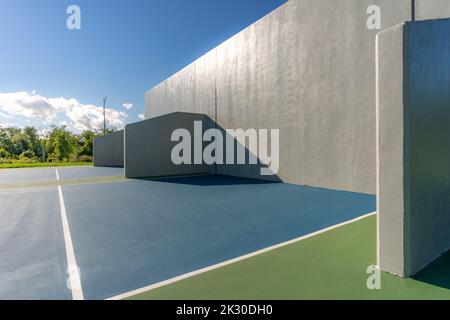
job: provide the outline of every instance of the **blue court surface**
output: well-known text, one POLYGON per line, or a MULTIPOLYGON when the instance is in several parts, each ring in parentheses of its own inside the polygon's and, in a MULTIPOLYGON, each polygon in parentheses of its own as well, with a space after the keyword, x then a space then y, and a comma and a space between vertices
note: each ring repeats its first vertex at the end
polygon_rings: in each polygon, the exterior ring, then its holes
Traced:
POLYGON ((54 189, 44 188, 38 188, 33 190, 19 191, 0 190, 0 257, 0 299, 71 299, 71 294, 66 285, 67 273, 67 263, 63 237, 63 233, 58 203, 58 196, 54 189))
POLYGON ((88 166, 84 167, 66 167, 58 168, 59 175, 61 180, 67 180, 89 178, 105 177, 114 176, 124 176, 124 169, 122 168, 95 167, 88 166))
MULTIPOLYGON (((118 183, 71 185, 61 186, 74 250, 79 269, 84 299, 105 299, 241 256, 270 246, 294 239, 375 211, 375 196, 307 187, 295 185, 221 176, 200 176, 159 180, 132 180, 118 183)), ((0 202, 8 204, 0 209, 0 249, 7 254, 0 262, 0 298, 71 299, 71 292, 66 285, 68 275, 57 187, 11 190, 0 189, 0 202)), ((96 168, 71 168, 67 171, 59 167, 61 180, 68 179, 120 174, 122 169, 96 168)))
POLYGON ((0 184, 22 183, 26 182, 47 181, 56 179, 55 168, 26 168, 22 169, 0 169, 0 184))
POLYGON ((100 168, 88 166, 83 166, 81 167, 65 167, 31 168, 9 169, 0 169, 0 186, 3 184, 22 183, 42 181, 49 181, 56 180, 56 169, 57 169, 61 180, 65 180, 80 179, 101 177, 118 176, 124 176, 124 168, 100 168))

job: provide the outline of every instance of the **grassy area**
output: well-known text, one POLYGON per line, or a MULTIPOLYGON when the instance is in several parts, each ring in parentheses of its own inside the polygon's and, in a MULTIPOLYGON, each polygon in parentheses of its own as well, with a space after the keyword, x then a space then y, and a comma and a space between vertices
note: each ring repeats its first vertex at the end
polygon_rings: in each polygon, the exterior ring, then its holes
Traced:
POLYGON ((91 166, 94 164, 91 162, 35 162, 37 163, 29 162, 31 163, 23 162, 17 162, 15 163, 10 163, 0 164, 0 169, 21 168, 25 168, 46 167, 51 167, 70 166, 91 166))
POLYGON ((227 299, 259 299, 405 299, 450 299, 450 254, 446 255, 421 273, 414 279, 403 279, 383 273, 381 277, 381 290, 368 290, 367 285, 368 274, 366 272, 368 266, 376 264, 376 217, 371 217, 363 220, 276 250, 245 260, 132 297, 131 299, 227 299))

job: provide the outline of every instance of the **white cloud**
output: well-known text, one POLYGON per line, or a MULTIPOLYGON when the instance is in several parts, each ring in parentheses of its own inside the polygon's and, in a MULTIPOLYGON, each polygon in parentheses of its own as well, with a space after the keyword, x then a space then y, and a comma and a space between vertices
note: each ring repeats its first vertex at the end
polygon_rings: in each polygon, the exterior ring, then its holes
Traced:
POLYGON ((11 119, 13 117, 11 115, 1 112, 0 113, 0 117, 7 118, 7 119, 11 119))
POLYGON ((139 119, 144 120, 145 120, 145 115, 143 114, 139 114, 138 117, 139 119))
POLYGON ((121 106, 127 110, 131 110, 133 107, 133 103, 125 103, 121 106))
POLYGON ((20 125, 7 123, 0 123, 0 128, 14 128, 23 129, 24 127, 20 125))
MULTIPOLYGON (((0 93, 0 114, 10 118, 15 117, 22 117, 30 119, 36 119, 44 121, 48 123, 61 123, 66 120, 60 118, 66 116, 70 121, 68 124, 69 128, 81 131, 84 130, 97 130, 103 128, 103 108, 89 104, 83 104, 75 99, 68 99, 63 97, 55 98, 48 98, 43 96, 25 92, 16 92, 14 93, 0 93)), ((115 130, 124 128, 125 122, 126 114, 113 109, 106 109, 106 123, 108 128, 115 130)))

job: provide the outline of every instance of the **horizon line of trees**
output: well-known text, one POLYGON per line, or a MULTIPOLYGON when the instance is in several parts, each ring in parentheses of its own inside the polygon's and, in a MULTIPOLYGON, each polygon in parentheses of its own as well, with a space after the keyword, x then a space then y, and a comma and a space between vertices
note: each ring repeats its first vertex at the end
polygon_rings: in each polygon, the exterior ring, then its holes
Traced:
POLYGON ((13 127, 0 128, 0 163, 19 162, 91 162, 93 158, 93 143, 94 137, 102 134, 98 131, 88 130, 84 131, 79 134, 75 134, 69 131, 66 126, 52 126, 49 132, 43 136, 40 136, 37 129, 32 126, 28 126, 22 129, 13 127))

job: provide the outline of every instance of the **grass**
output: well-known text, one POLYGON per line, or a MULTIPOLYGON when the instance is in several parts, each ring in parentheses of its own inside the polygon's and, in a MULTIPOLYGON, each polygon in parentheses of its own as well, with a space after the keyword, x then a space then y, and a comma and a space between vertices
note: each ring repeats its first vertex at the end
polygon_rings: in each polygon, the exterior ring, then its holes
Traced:
POLYGON ((15 163, 10 163, 0 164, 0 169, 21 168, 26 168, 47 167, 51 167, 70 166, 91 166, 94 164, 91 162, 35 162, 37 163, 29 162, 31 163, 23 162, 17 162, 15 163))
POLYGON ((330 300, 341 299, 388 299, 450 299, 450 254, 446 255, 421 273, 414 279, 402 279, 383 272, 381 276, 381 290, 368 290, 366 281, 370 275, 366 273, 368 266, 376 264, 376 217, 370 217, 365 219, 314 237, 214 270, 132 297, 129 299, 158 300, 162 299, 189 300, 203 299, 208 300, 216 299, 235 300, 255 299, 259 300, 270 299, 326 299, 330 300))

